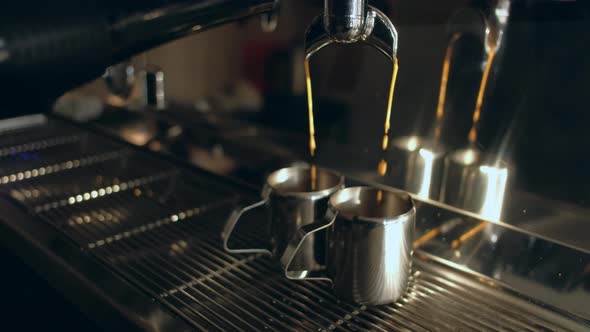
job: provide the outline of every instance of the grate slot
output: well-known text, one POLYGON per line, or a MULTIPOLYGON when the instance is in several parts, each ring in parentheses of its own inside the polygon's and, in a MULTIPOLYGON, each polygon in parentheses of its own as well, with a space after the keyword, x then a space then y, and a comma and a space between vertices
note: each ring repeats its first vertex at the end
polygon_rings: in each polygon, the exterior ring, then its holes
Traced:
MULTIPOLYGON (((319 284, 308 282, 299 283, 289 282, 285 280, 280 269, 277 268, 275 263, 268 260, 254 262, 252 267, 249 267, 254 274, 269 275, 273 277, 268 278, 275 289, 280 289, 282 297, 292 298, 296 297, 307 302, 305 305, 298 302, 299 305, 311 308, 308 312, 315 313, 322 313, 328 318, 329 325, 336 326, 332 323, 340 321, 342 317, 350 316, 350 314, 358 310, 357 306, 342 302, 332 295, 326 284, 319 284)), ((374 329, 381 330, 378 326, 373 324, 368 321, 363 320, 362 323, 367 325, 374 329)), ((217 255, 224 256, 228 255, 223 252, 216 252, 217 255)), ((247 245, 247 241, 241 240, 242 245, 247 245)), ((260 284, 266 285, 266 281, 260 284)), ((320 316, 321 320, 327 320, 320 316)), ((236 236, 239 240, 241 236, 236 236)))
POLYGON ((87 136, 83 133, 74 134, 47 138, 43 136, 49 135, 51 134, 42 132, 34 134, 28 132, 13 136, 11 135, 6 135, 0 138, 0 156, 6 156, 12 154, 37 151, 53 147, 75 143, 83 140, 87 136))
POLYGON ((438 276, 425 274, 424 278, 423 285, 444 294, 441 298, 454 299, 459 303, 463 303, 462 308, 484 320, 495 317, 495 319, 489 323, 501 324, 506 327, 513 326, 518 326, 517 330, 523 330, 536 331, 541 327, 551 327, 551 329, 555 329, 551 324, 530 313, 523 314, 516 306, 507 306, 506 301, 503 301, 490 294, 481 294, 482 292, 464 285, 460 287, 454 283, 438 276), (486 296, 486 301, 482 302, 475 294, 486 296))
MULTIPOLYGON (((185 273, 183 279, 177 274, 180 270, 176 265, 170 262, 172 258, 163 256, 163 254, 156 253, 152 255, 147 259, 139 260, 130 264, 137 270, 142 270, 146 273, 150 274, 158 280, 158 284, 169 287, 175 287, 179 291, 170 297, 179 298, 185 298, 192 303, 191 308, 193 312, 205 312, 218 318, 226 325, 239 329, 238 326, 247 327, 253 330, 258 329, 252 324, 261 323, 260 327, 268 326, 256 316, 251 314, 245 310, 235 306, 231 308, 232 301, 222 293, 214 291, 209 283, 187 284, 191 277, 185 273), (176 286, 177 285, 187 285, 184 289, 176 286), (235 313, 241 311, 241 315, 235 313)), ((135 244, 130 241, 119 242, 116 246, 111 246, 106 249, 107 252, 118 252, 132 250, 135 244)), ((134 238, 134 242, 140 240, 134 238)))
MULTIPOLYGON (((192 283, 190 288, 195 288, 199 285, 206 285, 203 281, 208 280, 209 282, 214 284, 224 292, 232 295, 231 299, 225 298, 224 302, 233 304, 237 303, 241 303, 248 306, 256 298, 249 297, 249 293, 235 292, 236 293, 228 292, 228 289, 215 279, 223 279, 222 275, 227 275, 228 267, 216 266, 217 271, 213 270, 202 257, 184 255, 177 259, 183 267, 183 270, 191 271, 200 275, 202 280, 200 283, 188 274, 184 273, 186 277, 191 278, 191 281, 196 281, 198 282, 192 283), (245 299, 249 298, 249 301, 245 299)), ((260 315, 262 312, 262 316, 273 321, 273 317, 267 314, 256 306, 254 306, 255 311, 260 315)), ((165 237, 165 240, 171 241, 174 237, 169 237, 163 233, 155 234, 161 237, 165 237)), ((278 327, 282 329, 290 329, 279 321, 276 322, 280 324, 278 327)), ((256 256, 250 256, 252 257, 243 259, 242 262, 247 262, 256 258, 256 256)), ((181 288, 187 285, 186 281, 181 288)), ((167 291, 168 295, 173 292, 167 291)), ((222 282, 227 282, 225 278, 222 282)), ((266 323, 262 322, 264 327, 266 323)), ((234 267, 234 265, 230 265, 230 267, 234 267)))
MULTIPOLYGON (((428 292, 432 290, 425 288, 419 284, 414 283, 412 286, 408 295, 413 298, 431 311, 437 311, 447 319, 454 323, 457 326, 461 326, 461 329, 483 331, 500 331, 496 325, 490 324, 485 319, 479 319, 480 314, 477 314, 470 316, 466 310, 455 310, 450 309, 446 306, 451 306, 455 309, 457 308, 448 298, 446 302, 438 301, 428 301, 430 296, 435 294, 428 292)), ((414 310, 420 310, 420 307, 415 306, 412 304, 414 310)))
POLYGON ((418 323, 414 323, 412 319, 406 319, 402 316, 398 315, 393 315, 386 313, 383 309, 379 308, 371 308, 361 307, 361 309, 358 313, 359 317, 363 317, 369 320, 376 320, 385 324, 389 327, 401 328, 402 330, 417 331, 430 331, 423 327, 418 323))
POLYGON ((38 213, 63 206, 77 204, 94 199, 100 199, 104 196, 120 193, 174 176, 178 172, 174 169, 168 170, 135 170, 125 166, 127 161, 122 159, 108 161, 85 168, 72 169, 66 174, 53 174, 40 178, 33 178, 6 186, 5 190, 9 191, 12 197, 32 208, 34 212, 38 213))
MULTIPOLYGON (((150 255, 149 259, 143 258, 125 262, 124 266, 120 266, 125 270, 130 271, 133 275, 142 279, 150 286, 159 288, 160 292, 165 291, 169 287, 175 287, 176 284, 169 280, 172 276, 166 277, 169 272, 163 270, 161 265, 157 265, 152 262, 154 255, 150 255)), ((116 245, 101 247, 101 254, 108 256, 124 256, 134 251, 141 250, 144 245, 138 238, 134 238, 123 241, 119 241, 116 245)), ((179 290, 191 301, 174 296, 175 300, 179 301, 184 304, 186 309, 193 314, 199 316, 207 322, 211 323, 207 317, 200 314, 200 311, 194 309, 193 306, 196 301, 196 297, 183 290, 179 290)), ((51 217, 54 218, 61 218, 71 213, 68 206, 57 211, 53 211, 51 217)), ((202 293, 201 295, 220 310, 224 309, 216 302, 202 293)), ((224 320, 224 316, 215 311, 208 310, 209 314, 217 317, 217 319, 224 320)), ((231 327, 240 330, 234 323, 228 321, 230 324, 223 324, 219 326, 231 327)), ((90 234, 97 229, 86 228, 90 234)), ((227 314, 234 315, 232 312, 227 314)), ((213 326, 217 326, 214 322, 213 326)))
MULTIPOLYGON (((253 292, 270 301, 274 309, 280 317, 286 314, 295 315, 300 319, 304 319, 310 316, 311 311, 309 306, 305 303, 305 299, 300 296, 296 297, 291 294, 292 290, 281 285, 277 280, 276 271, 263 268, 255 270, 250 266, 257 264, 254 263, 250 264, 241 264, 243 269, 231 270, 225 274, 227 284, 239 285, 240 288, 251 288, 253 292), (260 280, 263 287, 253 287, 245 280, 260 280), (289 305, 283 300, 288 297, 291 297, 289 305), (245 273, 244 270, 250 270, 245 273)), ((329 324, 331 319, 320 316, 319 313, 314 313, 318 319, 329 324)), ((323 313, 328 317, 335 314, 323 313)), ((209 264, 217 264, 214 262, 209 262, 209 264)))
MULTIPOLYGON (((274 312, 279 317, 286 314, 295 315, 300 317, 304 317, 304 314, 298 310, 298 307, 288 306, 276 301, 277 299, 283 296, 280 289, 273 288, 269 286, 270 284, 263 283, 267 292, 264 292, 258 289, 254 289, 257 296, 253 297, 256 302, 264 303, 264 305, 274 312), (263 299, 270 301, 268 302, 259 302, 263 299)), ((256 275, 251 275, 243 270, 251 270, 248 263, 252 262, 255 260, 247 261, 246 260, 232 262, 232 266, 238 266, 241 268, 228 270, 224 273, 225 279, 223 282, 229 285, 235 285, 237 290, 243 287, 248 288, 252 286, 246 281, 255 277, 262 277, 262 273, 267 272, 262 270, 254 271, 256 275)), ((202 255, 198 257, 191 253, 187 253, 193 262, 200 263, 219 268, 220 264, 227 264, 227 261, 217 261, 217 262, 207 258, 202 259, 202 255)), ((209 243, 203 245, 208 249, 218 250, 217 248, 213 249, 209 243)), ((289 321, 291 318, 287 315, 289 321)))
POLYGON ((487 329, 491 329, 495 331, 500 330, 514 330, 512 324, 499 321, 494 317, 497 313, 485 309, 474 303, 467 298, 463 298, 452 296, 449 294, 442 296, 435 290, 440 290, 440 288, 422 279, 421 285, 417 288, 432 292, 430 298, 437 300, 445 299, 450 307, 451 307, 457 312, 463 312, 469 314, 472 320, 484 325, 487 329))
MULTIPOLYGON (((273 276, 268 280, 263 280, 265 281, 258 284, 261 285, 273 284, 273 286, 280 286, 278 287, 271 288, 271 291, 276 292, 280 289, 282 285, 278 284, 273 280, 279 280, 284 281, 281 275, 277 271, 276 269, 271 269, 270 270, 268 266, 264 266, 264 269, 259 268, 255 270, 251 270, 258 275, 260 273, 273 276)), ((292 286, 289 282, 287 287, 287 292, 291 292, 288 294, 279 294, 278 298, 293 297, 293 289, 288 289, 292 286)), ((215 252, 216 255, 211 257, 219 257, 226 254, 222 252, 215 252)), ((209 250, 213 251, 212 248, 216 251, 220 250, 219 248, 215 249, 210 246, 209 250)), ((292 305, 297 303, 292 303, 286 308, 292 308, 292 305)), ((339 318, 341 316, 336 313, 335 318, 339 318)), ((195 230, 189 230, 190 233, 195 233, 195 230)), ((347 313, 346 311, 342 311, 343 315, 347 313)), ((184 226, 189 226, 188 224, 184 226)), ((234 270, 231 271, 234 272, 234 270)))
POLYGON ((78 158, 80 159, 69 160, 52 164, 45 164, 38 167, 34 167, 13 173, 8 172, 3 174, 7 174, 0 178, 0 184, 5 184, 23 181, 32 178, 40 177, 81 167, 85 167, 119 158, 125 155, 125 151, 115 151, 78 158))
POLYGON ((132 192, 128 191, 119 195, 105 197, 101 200, 92 200, 79 205, 73 205, 71 209, 72 213, 62 220, 61 227, 68 227, 67 232, 71 233, 74 238, 80 237, 82 243, 87 243, 87 247, 91 249, 162 227, 169 224, 189 218, 200 213, 219 208, 232 203, 236 198, 230 197, 213 202, 209 202, 201 200, 196 200, 182 207, 176 206, 182 210, 171 210, 148 197, 153 190, 143 187, 138 187, 132 192), (102 227, 89 235, 80 228, 88 227, 92 228, 95 224, 102 227), (133 206, 133 210, 126 207, 133 206))
MULTIPOLYGON (((260 269, 256 270, 243 263, 241 269, 230 270, 224 274, 225 278, 224 282, 231 284, 241 283, 240 287, 245 287, 269 300, 279 313, 279 316, 289 317, 284 314, 297 315, 299 319, 304 319, 311 312, 307 305, 303 304, 300 300, 295 298, 290 294, 291 290, 286 289, 276 282, 278 275, 276 270, 260 269), (245 280, 260 280, 259 285, 264 287, 252 287, 252 284, 247 283, 245 280), (291 297, 290 304, 285 304, 283 299, 291 297), (236 276, 238 272, 242 277, 236 276), (243 270, 249 270, 250 274, 243 270), (269 287, 270 284, 275 287, 269 287)), ((215 248, 208 240, 208 243, 203 244, 206 248, 206 252, 213 252, 217 255, 213 257, 220 257, 219 252, 220 248, 215 248)), ((205 258, 204 264, 218 264, 205 258)), ((227 263, 238 264, 229 259, 223 263, 227 263)), ((326 319, 320 316, 319 318, 324 319, 329 323, 330 319, 326 319)), ((250 263, 255 264, 254 260, 250 263)))

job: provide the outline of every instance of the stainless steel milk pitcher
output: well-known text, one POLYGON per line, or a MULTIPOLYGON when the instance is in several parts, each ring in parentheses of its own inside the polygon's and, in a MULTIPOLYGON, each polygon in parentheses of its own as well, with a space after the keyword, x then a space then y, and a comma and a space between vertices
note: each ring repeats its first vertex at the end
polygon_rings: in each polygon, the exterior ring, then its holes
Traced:
MULTIPOLYGON (((284 168, 272 173, 267 179, 262 194, 262 200, 251 205, 235 210, 229 218, 224 228, 222 235, 225 250, 231 253, 267 253, 277 258, 281 257, 289 241, 299 228, 316 222, 325 215, 330 195, 344 187, 344 177, 337 173, 326 169, 305 166, 284 168), (228 241, 237 222, 245 212, 264 206, 267 211, 270 234, 271 250, 266 249, 240 248, 242 249, 229 248, 228 241)), ((324 243, 318 243, 312 238, 302 249, 295 259, 292 265, 302 268, 312 268, 322 263, 318 258, 323 258, 324 243)))
POLYGON ((281 260, 288 278, 299 280, 324 280, 332 282, 337 295, 342 298, 363 304, 376 305, 394 302, 405 293, 410 275, 416 210, 412 199, 409 194, 368 187, 354 187, 339 190, 330 197, 326 214, 323 220, 301 227, 289 244, 281 260), (308 237, 321 235, 320 230, 325 230, 326 244, 325 268, 319 269, 297 269, 292 263, 300 248, 304 248, 308 237))

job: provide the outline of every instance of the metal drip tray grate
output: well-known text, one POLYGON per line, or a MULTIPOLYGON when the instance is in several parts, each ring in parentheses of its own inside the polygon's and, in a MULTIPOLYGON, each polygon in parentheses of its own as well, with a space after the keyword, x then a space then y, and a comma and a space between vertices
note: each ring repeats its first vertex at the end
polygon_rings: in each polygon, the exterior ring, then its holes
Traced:
MULTIPOLYGON (((71 147, 65 148, 41 142, 36 145, 51 151, 51 164, 71 163, 55 172, 40 174, 39 168, 45 167, 43 160, 19 164, 23 167, 17 170, 11 158, 0 158, 0 169, 9 169, 17 174, 15 180, 0 181, 0 188, 17 199, 43 221, 51 224, 108 266, 190 323, 196 329, 207 331, 286 331, 308 331, 329 330, 352 331, 427 331, 470 330, 493 331, 560 331, 573 329, 566 320, 536 304, 525 300, 496 285, 489 279, 479 279, 417 255, 410 290, 399 302, 387 306, 369 307, 342 302, 334 297, 328 285, 320 282, 297 282, 286 280, 274 261, 259 255, 231 255, 221 250, 220 235, 222 224, 238 200, 251 199, 251 193, 207 175, 184 171, 171 164, 89 134, 85 138, 66 142, 71 147), (90 148, 80 152, 81 146, 87 138, 93 140, 90 148), (82 163, 83 157, 94 161, 82 163)), ((246 221, 251 226, 236 232, 235 244, 245 247, 264 243, 260 222, 264 217, 255 215, 246 221)), ((21 140, 26 141, 26 133, 21 133, 21 140)), ((40 141, 36 133, 30 139, 40 141)), ((83 137, 78 131, 73 137, 83 137)))

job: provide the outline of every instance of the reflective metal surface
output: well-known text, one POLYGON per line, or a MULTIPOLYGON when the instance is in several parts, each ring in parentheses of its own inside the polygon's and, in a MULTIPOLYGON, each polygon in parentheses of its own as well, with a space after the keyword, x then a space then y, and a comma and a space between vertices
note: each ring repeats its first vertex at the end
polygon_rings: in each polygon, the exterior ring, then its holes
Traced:
POLYGON ((393 140, 391 148, 388 154, 390 169, 388 173, 388 184, 398 188, 402 188, 424 199, 438 200, 443 172, 443 165, 446 148, 442 143, 415 136, 403 137, 393 140))
POLYGON ((411 197, 406 194, 367 187, 353 187, 337 191, 329 200, 329 210, 324 220, 301 228, 291 241, 281 260, 285 268, 285 274, 289 279, 300 280, 324 280, 332 283, 337 296, 346 300, 368 305, 379 305, 393 303, 406 293, 412 263, 413 241, 416 212, 411 197), (326 237, 326 272, 306 270, 291 265, 293 259, 312 234, 326 237), (317 232, 325 230, 325 235, 317 232))
POLYGON ((162 69, 154 65, 149 65, 140 72, 142 96, 143 101, 146 106, 158 110, 162 110, 166 107, 165 92, 164 73, 162 69))
POLYGON ((130 98, 131 94, 136 82, 135 73, 135 69, 131 62, 128 60, 108 67, 105 72, 103 78, 107 84, 113 94, 124 99, 130 98))
POLYGON ((343 1, 333 0, 325 0, 324 5, 323 24, 326 32, 333 41, 346 43, 355 42, 361 38, 365 28, 366 15, 368 8, 367 0, 347 0, 343 1))
MULTIPOLYGON (((407 171, 376 178, 376 168, 371 111, 383 106, 371 101, 383 94, 378 88, 383 65, 370 56, 355 56, 352 60, 361 67, 353 81, 373 94, 342 96, 352 107, 341 127, 331 131, 317 157, 317 163, 363 175, 390 191, 389 184, 417 193, 417 217, 414 273, 409 292, 394 304, 380 307, 364 307, 336 299, 325 284, 295 283, 284 280, 274 262, 258 255, 227 255, 218 237, 228 213, 242 200, 251 201, 257 196, 238 184, 150 156, 126 146, 52 120, 37 122, 30 128, 0 124, 0 187, 10 207, 24 207, 25 213, 6 214, 1 226, 2 243, 20 253, 80 303, 93 302, 93 308, 112 308, 121 317, 147 329, 256 330, 405 330, 581 330, 589 328, 589 253, 588 231, 589 200, 587 143, 589 139, 586 89, 589 76, 588 53, 579 33, 589 29, 590 8, 582 1, 473 1, 468 6, 485 4, 483 29, 451 30, 458 33, 475 33, 478 40, 448 34, 449 3, 438 5, 442 15, 398 0, 393 11, 397 28, 404 37, 403 58, 392 131, 394 137, 429 137, 434 110, 440 67, 447 68, 446 116, 433 121, 445 122, 440 141, 455 149, 469 145, 471 150, 449 153, 440 197, 436 197, 435 173, 429 174, 426 159, 411 164, 419 186, 405 178, 407 171), (450 63, 440 61, 446 53, 450 63)), ((9 74, 3 97, 11 97, 11 91, 37 91, 39 98, 29 98, 41 104, 73 85, 96 76, 111 62, 185 34, 275 8, 270 1, 236 0, 146 2, 114 14, 103 8, 86 8, 75 18, 85 29, 67 23, 67 12, 47 13, 42 23, 36 15, 11 18, 21 29, 0 31, 0 71, 9 74), (29 57, 32 49, 49 57, 29 57), (52 75, 58 67, 64 77, 52 75)), ((362 31, 357 16, 333 25, 322 16, 309 28, 304 46, 310 55, 333 41, 361 40, 377 48, 392 60, 397 54, 397 32, 386 15, 361 1, 331 2, 326 13, 361 13, 362 31)), ((245 218, 245 231, 234 234, 241 247, 261 247, 264 216, 245 218)), ((261 150, 248 150, 237 133, 231 167, 262 156, 261 150)), ((350 65, 344 70, 332 70, 336 79, 351 77, 350 65)), ((5 111, 38 112, 36 107, 4 107, 5 111)), ((229 151, 228 144, 215 141, 213 151, 229 151)), ((283 156, 298 156, 277 143, 283 156)), ((231 130, 219 135, 232 138, 231 130)))
MULTIPOLYGON (((231 253, 267 253, 278 259, 282 256, 290 240, 300 228, 317 222, 322 219, 326 212, 330 195, 344 187, 344 177, 337 173, 323 168, 295 166, 278 170, 269 175, 262 193, 262 201, 234 210, 226 222, 222 235, 225 250, 231 253), (263 207, 267 210, 270 241, 271 250, 265 249, 235 249, 229 247, 230 238, 236 224, 243 214, 259 207, 263 207)), ((320 237, 311 237, 303 246, 292 262, 293 267, 299 269, 312 269, 323 263, 325 241, 320 237)))
MULTIPOLYGON (((56 183, 81 180, 74 175, 84 169, 96 176, 115 160, 126 159, 130 152, 129 148, 108 140, 96 140, 97 136, 57 121, 49 120, 42 114, 0 121, 0 160, 2 175, 0 179, 0 205, 3 212, 0 218, 0 234, 4 250, 8 249, 68 300, 75 304, 78 312, 67 315, 85 314, 107 330, 148 331, 188 331, 193 328, 175 317, 162 305, 152 301, 145 293, 130 286, 129 281, 114 272, 107 266, 98 262, 95 258, 52 225, 41 221, 33 210, 42 210, 29 207, 25 208, 18 202, 28 200, 32 202, 40 198, 59 194, 60 186, 43 186, 43 179, 53 178, 56 183), (12 190, 21 187, 22 191, 12 190)), ((70 183, 70 189, 80 190, 82 183, 70 183)))
MULTIPOLYGON (((110 146, 127 152, 112 160, 82 166, 75 148, 64 148, 51 154, 55 160, 61 158, 66 167, 58 173, 41 173, 42 159, 25 158, 20 154, 0 156, 0 168, 14 165, 15 181, 0 184, 0 190, 13 199, 4 211, 22 207, 25 213, 18 216, 6 213, 0 224, 2 240, 10 249, 21 252, 24 258, 38 262, 39 272, 50 277, 52 285, 67 284, 73 279, 83 279, 90 288, 101 290, 102 294, 82 296, 78 288, 59 288, 72 295, 72 300, 82 306, 92 300, 106 300, 96 308, 115 308, 151 330, 300 330, 305 331, 328 330, 428 331, 435 330, 535 330, 580 331, 590 328, 588 273, 590 253, 545 238, 525 233, 509 225, 490 223, 447 206, 416 200, 416 229, 413 271, 408 292, 394 304, 376 307, 359 305, 336 299, 328 283, 287 281, 278 265, 263 255, 232 255, 225 252, 219 235, 229 212, 241 200, 255 201, 255 190, 218 176, 181 165, 71 126, 60 120, 50 119, 47 123, 0 135, 0 147, 5 151, 27 150, 31 154, 41 156, 46 146, 77 143, 56 143, 55 138, 65 133, 87 139, 87 148, 110 146), (39 252, 44 252, 49 259, 39 259, 39 252), (12 158, 19 157, 21 161, 15 165, 12 158)), ((245 215, 244 228, 235 232, 235 239, 241 247, 258 247, 268 241, 259 231, 267 223, 264 213, 245 215)))
POLYGON ((485 42, 486 52, 489 52, 493 49, 499 48, 502 44, 503 36, 506 31, 510 13, 511 0, 495 0, 491 2, 488 14, 486 18, 485 42))
MULTIPOLYGON (((478 218, 477 214, 468 214, 458 209, 431 201, 422 203, 418 197, 416 201, 417 219, 414 247, 419 256, 424 255, 464 271, 471 271, 482 277, 490 278, 491 284, 507 286, 516 292, 530 296, 546 303, 546 307, 551 307, 559 311, 564 310, 588 324, 590 320, 590 309, 581 304, 590 299, 589 274, 585 272, 590 263, 590 250, 572 247, 546 237, 527 233, 518 228, 508 224, 489 222, 478 218)), ((365 182, 348 179, 350 184, 360 184, 365 182)), ((379 187, 377 183, 372 184, 379 187)))
MULTIPOLYGON (((318 87, 327 86, 322 93, 346 102, 351 111, 333 119, 334 126, 326 129, 316 152, 316 163, 368 181, 374 181, 475 213, 486 219, 500 221, 544 237, 555 238, 576 247, 590 248, 590 242, 573 229, 587 229, 590 204, 589 156, 584 152, 589 141, 587 102, 584 89, 589 83, 589 53, 585 48, 580 52, 576 35, 590 27, 590 7, 582 1, 478 1, 456 4, 428 2, 428 14, 424 12, 425 4, 396 3, 388 13, 402 37, 398 82, 391 118, 391 142, 409 137, 432 138, 439 128, 438 141, 448 147, 448 153, 461 149, 472 148, 492 158, 481 168, 475 166, 462 181, 465 185, 447 184, 444 189, 454 191, 441 201, 440 186, 434 185, 428 196, 422 185, 428 183, 418 176, 416 181, 408 181, 408 174, 422 174, 424 165, 416 161, 407 171, 390 169, 387 177, 381 177, 376 170, 380 156, 378 130, 382 124, 383 96, 387 94, 384 84, 389 78, 388 63, 365 48, 343 47, 330 53, 334 57, 343 59, 341 63, 312 68, 318 87), (479 92, 491 45, 499 49, 488 71, 487 84, 480 99, 479 92), (355 75, 355 84, 347 87, 340 83, 347 75, 355 75), (473 113, 478 98, 482 103, 478 117, 473 113), (470 130, 478 127, 474 142, 469 142, 470 130), (444 112, 438 119, 440 103, 444 112)), ((399 153, 389 163, 405 164, 406 157, 399 153)), ((322 29, 311 26, 309 35, 321 35, 322 29)), ((327 38, 318 38, 318 47, 331 41, 327 38)), ((388 152, 394 153, 395 145, 390 143, 388 152)), ((323 51, 316 54, 320 63, 323 51)))
POLYGON ((509 182, 514 175, 505 162, 491 156, 486 156, 477 149, 470 148, 454 151, 445 157, 444 172, 440 196, 441 202, 476 213, 489 220, 501 221, 503 208, 506 200, 509 182))
POLYGON ((344 41, 338 38, 334 38, 326 31, 325 22, 322 16, 317 16, 307 29, 305 35, 304 42, 304 46, 306 58, 309 58, 324 47, 334 42, 338 43, 343 42, 363 42, 375 48, 393 61, 397 54, 398 40, 396 29, 387 16, 376 8, 368 6, 364 23, 362 34, 350 40, 344 39, 344 41))
POLYGON ((471 270, 493 279, 492 285, 507 285, 516 291, 528 294, 554 308, 567 311, 581 319, 587 324, 590 320, 590 311, 583 303, 587 302, 590 290, 588 286, 589 278, 587 271, 590 261, 589 252, 565 246, 545 238, 516 231, 510 227, 441 211, 426 204, 418 203, 417 208, 417 240, 431 239, 424 244, 420 244, 420 252, 427 253, 450 263, 457 268, 471 270))

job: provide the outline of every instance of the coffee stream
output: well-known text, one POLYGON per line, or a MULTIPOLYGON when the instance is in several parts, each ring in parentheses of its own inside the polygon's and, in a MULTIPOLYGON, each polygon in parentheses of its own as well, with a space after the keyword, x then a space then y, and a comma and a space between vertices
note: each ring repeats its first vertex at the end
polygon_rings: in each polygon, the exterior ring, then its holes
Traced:
POLYGON ((384 125, 384 133, 381 146, 382 154, 381 159, 378 165, 377 170, 379 175, 384 176, 387 172, 388 165, 385 159, 386 150, 387 150, 390 138, 389 131, 390 131, 391 113, 392 106, 395 87, 399 66, 398 59, 396 55, 393 60, 393 66, 391 79, 388 97, 388 101, 385 120, 384 125))
MULTIPOLYGON (((472 127, 469 133, 468 138, 470 144, 474 144, 477 139, 477 131, 479 124, 482 107, 489 76, 496 53, 496 46, 490 48, 489 54, 486 63, 482 76, 472 120, 472 127)), ((435 139, 439 139, 440 135, 440 127, 442 122, 442 118, 444 114, 444 102, 449 72, 450 62, 455 41, 460 38, 460 34, 455 34, 451 39, 450 43, 447 49, 443 66, 443 72, 441 80, 441 85, 439 95, 439 101, 437 109, 435 132, 435 139)), ((451 247, 455 249, 472 237, 484 230, 488 222, 482 222, 475 227, 462 234, 459 238, 451 242, 451 247)), ((440 234, 445 225, 442 225, 427 232, 420 238, 414 242, 413 247, 417 248, 430 240, 440 234)))
POLYGON ((312 163, 310 169, 310 177, 311 187, 311 191, 316 191, 317 189, 317 165, 316 167, 315 163, 312 163))
MULTIPOLYGON (((389 143, 390 137, 389 133, 391 124, 391 113, 393 101, 394 92, 395 88, 399 66, 397 55, 393 60, 392 74, 391 79, 388 97, 388 102, 386 111, 386 115, 384 123, 384 134, 382 139, 381 148, 381 159, 378 164, 377 171, 380 176, 385 176, 387 172, 388 166, 386 159, 386 153, 389 143)), ((378 189, 377 194, 377 200, 378 204, 381 204, 383 199, 383 191, 378 189)))
MULTIPOLYGON (((445 59, 444 57, 440 86, 439 91, 439 95, 436 112, 434 135, 434 141, 439 141, 440 137, 445 108, 446 94, 450 70, 450 66, 456 42, 461 38, 461 33, 455 33, 451 37, 445 53, 445 59)), ((434 238, 439 235, 446 226, 446 223, 440 226, 430 230, 425 233, 412 244, 415 249, 420 247, 434 238)))
POLYGON ((446 51, 443 66, 440 85, 438 102, 437 107, 434 134, 434 139, 436 142, 440 138, 443 116, 444 118, 444 109, 446 97, 446 93, 448 84, 448 79, 450 71, 450 65, 456 41, 461 37, 461 33, 456 33, 452 35, 446 51))
MULTIPOLYGON (((307 56, 304 61, 305 78, 306 86, 308 110, 309 140, 309 151, 311 159, 310 175, 311 183, 311 189, 316 191, 317 185, 317 167, 315 163, 315 157, 317 146, 315 134, 312 87, 309 60, 307 56)), ((436 114, 436 118, 434 136, 437 141, 440 137, 441 127, 444 114, 444 107, 450 69, 450 65, 456 41, 461 37, 461 34, 457 33, 452 36, 446 51, 443 67, 436 114)), ((381 148, 382 155, 377 168, 379 176, 385 176, 387 172, 388 166, 385 156, 386 151, 388 147, 390 138, 390 132, 391 112, 396 81, 399 67, 398 58, 394 56, 392 74, 388 97, 388 101, 384 126, 384 134, 382 139, 381 148)), ((491 47, 481 81, 472 120, 472 125, 468 137, 469 143, 472 144, 477 140, 477 134, 486 87, 491 69, 496 53, 496 47, 491 47)))
MULTIPOLYGON (((311 78, 309 61, 309 57, 306 57, 304 61, 304 66, 306 87, 308 110, 309 140, 309 151, 311 159, 310 175, 312 191, 317 187, 317 170, 315 162, 315 155, 317 147, 315 132, 315 128, 313 106, 313 100, 311 78)), ((388 97, 388 101, 384 126, 384 133, 381 145, 382 154, 381 159, 378 164, 377 171, 381 176, 385 176, 388 166, 385 155, 390 139, 389 135, 391 118, 391 112, 395 87, 399 66, 397 57, 394 57, 393 62, 393 66, 391 79, 388 97)))
POLYGON ((315 191, 317 187, 317 167, 315 163, 315 151, 317 147, 315 137, 315 129, 313 107, 313 101, 311 79, 309 63, 309 57, 306 57, 304 61, 304 65, 306 88, 307 95, 308 113, 309 137, 309 149, 311 161, 310 174, 310 186, 312 191, 315 191))
POLYGON ((307 97, 308 111, 309 138, 309 148, 310 156, 314 161, 315 155, 316 146, 315 133, 314 117, 313 108, 313 101, 311 79, 309 63, 309 59, 307 56, 304 62, 305 77, 307 97))
POLYGON ((470 144, 474 144, 477 139, 477 132, 479 125, 481 110, 489 76, 490 71, 496 54, 496 46, 490 48, 488 57, 480 85, 472 120, 472 127, 469 133, 468 138, 470 144))

